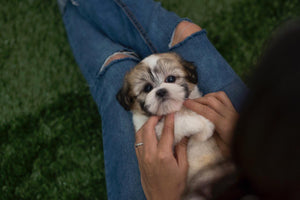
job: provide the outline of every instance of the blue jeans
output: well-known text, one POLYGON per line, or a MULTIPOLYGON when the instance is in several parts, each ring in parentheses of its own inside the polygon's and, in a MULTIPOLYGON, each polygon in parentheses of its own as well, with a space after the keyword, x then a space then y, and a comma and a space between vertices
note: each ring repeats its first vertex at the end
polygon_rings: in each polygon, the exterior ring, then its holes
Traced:
POLYGON ((105 164, 106 182, 108 199, 145 199, 141 185, 138 165, 135 154, 134 145, 135 139, 131 113, 126 111, 120 106, 115 97, 123 82, 124 75, 142 59, 150 54, 170 51, 178 53, 185 59, 192 62, 196 65, 199 78, 198 86, 204 94, 222 90, 226 92, 236 109, 240 110, 243 100, 248 89, 210 42, 206 36, 205 30, 196 33, 173 47, 169 47, 173 32, 180 21, 188 19, 182 19, 175 14, 162 8, 159 3, 149 0, 73 0, 67 2, 65 7, 60 7, 63 12, 63 19, 70 44, 75 58, 82 72, 90 87, 91 93, 98 107, 101 116, 105 164), (135 52, 139 57, 132 56, 114 61, 105 66, 103 65, 108 57, 120 51, 135 52))

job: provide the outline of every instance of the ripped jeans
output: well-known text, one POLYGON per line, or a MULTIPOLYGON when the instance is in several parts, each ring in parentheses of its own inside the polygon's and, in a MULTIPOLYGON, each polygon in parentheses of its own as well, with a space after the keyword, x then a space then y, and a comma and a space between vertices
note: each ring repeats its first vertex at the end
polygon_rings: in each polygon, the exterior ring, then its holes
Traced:
POLYGON ((236 109, 240 110, 243 99, 248 90, 244 84, 210 42, 207 37, 205 30, 195 33, 173 47, 169 47, 175 28, 183 19, 161 7, 160 3, 148 0, 69 0, 66 5, 60 7, 63 12, 63 19, 71 48, 82 73, 89 84, 91 93, 98 107, 101 116, 105 164, 106 182, 108 199, 123 199, 138 200, 145 199, 140 180, 139 170, 134 147, 135 139, 131 113, 124 110, 116 100, 116 95, 122 84, 124 75, 142 59, 151 54, 171 51, 179 54, 185 59, 192 62, 196 65, 199 79, 198 87, 204 94, 222 90, 226 92, 236 109), (130 56, 112 61, 108 65, 104 64, 110 56, 118 52, 125 52, 130 56))

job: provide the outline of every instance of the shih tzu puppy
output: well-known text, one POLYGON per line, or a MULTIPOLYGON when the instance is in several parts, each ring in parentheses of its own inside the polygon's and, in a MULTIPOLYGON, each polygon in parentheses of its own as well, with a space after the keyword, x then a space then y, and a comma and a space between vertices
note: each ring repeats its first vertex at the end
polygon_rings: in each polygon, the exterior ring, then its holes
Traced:
MULTIPOLYGON (((222 158, 220 151, 212 137, 214 130, 214 125, 208 120, 202 116, 184 107, 183 103, 187 98, 192 99, 202 97, 197 86, 198 79, 195 66, 190 62, 184 60, 178 55, 174 53, 163 53, 161 54, 154 54, 147 57, 134 67, 131 71, 126 74, 123 86, 117 95, 117 99, 126 110, 130 110, 133 114, 133 121, 136 132, 140 129, 150 116, 154 115, 163 116, 175 112, 174 123, 174 145, 180 141, 185 136, 190 137, 187 149, 189 167, 188 176, 188 180, 200 170, 221 160, 222 158)), ((156 127, 156 132, 158 139, 161 136, 164 123, 163 117, 156 127)))

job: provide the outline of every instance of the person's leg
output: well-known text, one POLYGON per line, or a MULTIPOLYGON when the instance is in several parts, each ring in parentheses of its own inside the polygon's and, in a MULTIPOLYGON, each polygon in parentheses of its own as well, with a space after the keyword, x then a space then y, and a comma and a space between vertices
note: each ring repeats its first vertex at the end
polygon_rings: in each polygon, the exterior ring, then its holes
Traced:
POLYGON ((199 80, 198 85, 199 89, 205 94, 218 91, 224 91, 228 96, 231 100, 238 113, 241 109, 244 101, 249 91, 247 87, 225 60, 210 42, 206 35, 206 31, 201 29, 201 28, 194 24, 188 24, 191 22, 188 22, 180 28, 182 30, 176 31, 179 37, 175 40, 170 48, 170 52, 175 52, 182 56, 186 60, 194 62, 197 67, 197 71, 199 80), (190 29, 184 29, 189 26, 193 28, 190 29), (179 33, 184 32, 184 35, 179 33))
POLYGON ((184 59, 194 62, 197 67, 198 75, 200 80, 198 84, 200 89, 204 94, 221 90, 225 91, 233 103, 236 109, 240 110, 241 105, 248 89, 237 75, 210 42, 206 36, 205 30, 197 29, 197 25, 193 24, 162 8, 159 3, 149 0, 116 0, 112 1, 108 0, 88 0, 84 1, 72 0, 78 3, 77 7, 82 16, 95 25, 112 39, 132 48, 136 51, 143 57, 153 53, 172 51, 176 52, 181 55, 184 59), (197 33, 192 37, 181 43, 182 39, 186 38, 193 33, 197 33), (179 40, 175 37, 179 35, 179 40))
POLYGON ((160 3, 152 0, 86 0, 82 1, 78 0, 73 0, 74 4, 76 4, 79 11, 82 16, 91 23, 92 23, 114 41, 132 49, 142 57, 145 57, 153 53, 166 52, 168 51, 168 44, 169 44, 174 30, 176 26, 182 19, 174 13, 168 11, 161 7, 160 3))
POLYGON ((126 73, 140 61, 134 55, 124 51, 131 51, 113 42, 81 17, 78 13, 78 10, 69 2, 63 15, 63 19, 71 47, 75 58, 84 76, 89 84, 92 95, 99 109, 102 122, 102 131, 107 189, 108 199, 145 199, 141 185, 139 171, 135 153, 134 144, 135 140, 131 114, 123 109, 116 100, 116 95, 122 84, 126 73))

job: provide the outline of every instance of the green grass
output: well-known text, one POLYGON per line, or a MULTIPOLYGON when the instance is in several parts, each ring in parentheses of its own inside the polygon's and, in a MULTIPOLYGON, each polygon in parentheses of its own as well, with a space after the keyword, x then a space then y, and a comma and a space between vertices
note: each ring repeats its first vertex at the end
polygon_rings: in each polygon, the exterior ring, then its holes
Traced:
MULTIPOLYGON (((87 85, 74 61, 55 0, 48 1, 26 0, 21 1, 13 0, 7 1, 1 0, 0 15, 0 126, 0 199, 106 199, 104 169, 101 132, 101 121, 97 108, 90 95, 87 85)), ((200 25, 208 31, 209 37, 222 54, 241 77, 246 80, 251 73, 267 39, 275 28, 284 20, 300 15, 300 0, 167 0, 162 0, 163 5, 183 17, 188 17, 200 25)))

